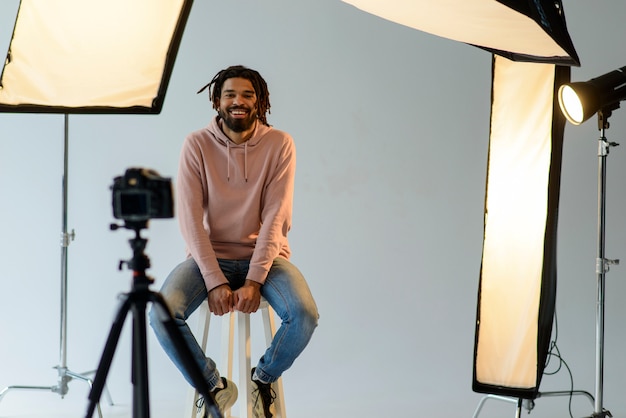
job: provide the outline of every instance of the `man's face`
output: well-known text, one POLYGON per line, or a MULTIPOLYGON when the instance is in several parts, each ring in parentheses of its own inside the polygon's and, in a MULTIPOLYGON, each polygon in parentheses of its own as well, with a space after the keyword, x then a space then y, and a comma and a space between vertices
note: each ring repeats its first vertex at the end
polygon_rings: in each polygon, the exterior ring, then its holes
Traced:
POLYGON ((244 132, 252 128, 257 118, 256 104, 257 100, 256 94, 252 84, 249 80, 242 78, 230 78, 224 81, 218 105, 218 112, 227 127, 233 131, 239 133, 244 132))

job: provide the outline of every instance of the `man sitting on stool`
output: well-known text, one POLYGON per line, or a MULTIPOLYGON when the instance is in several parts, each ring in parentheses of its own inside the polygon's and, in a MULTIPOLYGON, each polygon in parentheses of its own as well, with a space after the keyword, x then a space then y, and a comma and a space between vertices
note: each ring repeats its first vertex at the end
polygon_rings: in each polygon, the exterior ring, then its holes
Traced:
MULTIPOLYGON (((188 135, 182 147, 177 180, 177 209, 181 232, 187 246, 187 258, 172 271, 164 283, 161 291, 212 392, 221 411, 231 408, 237 397, 237 388, 233 383, 220 376, 214 361, 205 355, 185 321, 208 296, 209 311, 220 316, 235 310, 245 313, 257 312, 262 295, 281 319, 282 323, 269 346, 254 369, 251 377, 256 397, 253 410, 255 418, 271 418, 273 397, 271 386, 293 363, 309 342, 318 320, 317 308, 306 281, 298 269, 289 261, 290 251, 287 236, 291 223, 295 167, 295 145, 290 135, 271 127, 265 118, 270 109, 269 94, 265 80, 255 71, 242 66, 233 66, 219 72, 200 92, 208 88, 210 99, 217 114, 206 127, 188 135)), ((192 383, 167 333, 152 310, 149 320, 162 347, 190 384, 192 383)))

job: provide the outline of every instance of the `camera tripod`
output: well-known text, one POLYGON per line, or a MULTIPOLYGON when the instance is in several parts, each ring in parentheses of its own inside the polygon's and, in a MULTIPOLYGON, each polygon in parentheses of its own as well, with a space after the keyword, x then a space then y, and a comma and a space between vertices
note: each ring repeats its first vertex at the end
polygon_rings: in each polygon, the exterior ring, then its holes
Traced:
MULTIPOLYGON (((132 370, 131 379, 133 386, 133 418, 150 418, 149 402, 148 371, 146 329, 146 308, 148 302, 152 302, 157 309, 158 317, 166 329, 184 363, 185 368, 192 379, 195 387, 204 396, 206 408, 205 417, 210 413, 213 418, 223 418, 198 365, 193 361, 191 352, 184 340, 161 294, 150 290, 149 286, 154 280, 145 274, 145 270, 150 266, 149 258, 143 253, 148 240, 141 237, 141 229, 147 227, 147 221, 135 222, 126 222, 123 228, 135 230, 135 238, 129 240, 133 253, 133 258, 128 261, 121 261, 119 266, 120 270, 125 263, 133 272, 133 280, 131 292, 120 295, 120 306, 113 323, 97 370, 93 381, 93 385, 88 397, 89 401, 86 418, 91 418, 99 401, 113 357, 127 315, 131 310, 133 315, 132 354, 132 370)), ((123 226, 112 224, 110 229, 115 230, 123 226)))

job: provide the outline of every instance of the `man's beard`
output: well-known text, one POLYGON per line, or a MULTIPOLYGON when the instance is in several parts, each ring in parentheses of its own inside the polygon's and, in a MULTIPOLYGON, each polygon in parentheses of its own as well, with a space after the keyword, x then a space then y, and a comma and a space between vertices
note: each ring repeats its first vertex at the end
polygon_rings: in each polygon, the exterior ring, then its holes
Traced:
POLYGON ((227 110, 225 113, 221 108, 219 111, 219 115, 222 119, 227 127, 231 130, 238 133, 244 132, 252 128, 256 120, 256 112, 251 110, 247 117, 242 119, 236 118, 231 117, 227 110))

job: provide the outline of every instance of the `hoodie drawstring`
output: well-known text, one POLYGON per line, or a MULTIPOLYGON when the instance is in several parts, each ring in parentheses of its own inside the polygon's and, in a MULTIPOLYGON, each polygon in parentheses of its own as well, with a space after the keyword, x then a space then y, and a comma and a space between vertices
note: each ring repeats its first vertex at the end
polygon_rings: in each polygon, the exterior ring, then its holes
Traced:
POLYGON ((231 143, 227 142, 227 180, 229 183, 230 179, 230 144, 231 143))
MULTIPOLYGON (((248 152, 247 147, 248 149, 248 144, 246 141, 244 144, 244 172, 245 182, 248 182, 248 158, 247 156, 248 152)), ((227 180, 229 183, 230 179, 230 142, 227 142, 227 180)))
POLYGON ((248 182, 248 160, 247 156, 248 152, 247 150, 248 146, 248 142, 245 142, 244 145, 244 172, 245 182, 248 182))

